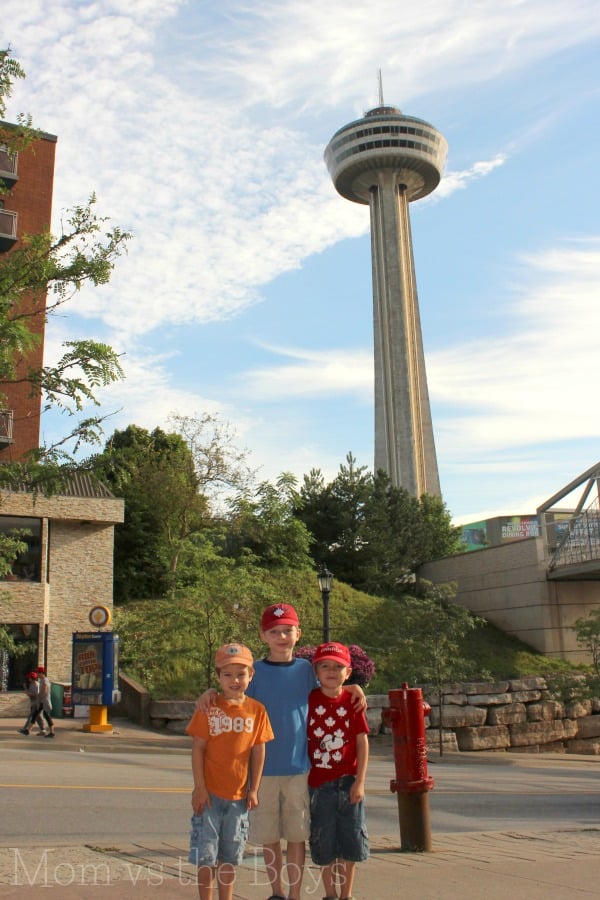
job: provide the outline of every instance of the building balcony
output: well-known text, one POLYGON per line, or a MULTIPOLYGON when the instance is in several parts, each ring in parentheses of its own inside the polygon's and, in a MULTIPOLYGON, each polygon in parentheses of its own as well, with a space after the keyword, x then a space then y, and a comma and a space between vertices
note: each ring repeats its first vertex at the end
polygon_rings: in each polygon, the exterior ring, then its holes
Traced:
POLYGON ((17 239, 17 213, 0 208, 0 251, 6 250, 13 246, 17 239))
POLYGON ((0 146, 0 180, 4 182, 7 187, 11 187, 18 179, 18 155, 9 153, 6 146, 0 146))
POLYGON ((13 410, 0 410, 0 449, 14 443, 13 434, 13 425, 14 419, 13 410))

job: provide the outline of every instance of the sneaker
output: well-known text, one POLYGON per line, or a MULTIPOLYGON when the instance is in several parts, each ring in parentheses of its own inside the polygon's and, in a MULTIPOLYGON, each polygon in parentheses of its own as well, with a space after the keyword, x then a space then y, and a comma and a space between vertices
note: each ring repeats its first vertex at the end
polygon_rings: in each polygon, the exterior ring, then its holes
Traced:
POLYGON ((49 732, 44 736, 47 738, 54 738, 55 736, 54 732, 49 732))
POLYGON ((25 735, 29 735, 29 730, 26 728, 20 728, 19 731, 20 733, 25 735))
POLYGON ((46 735, 46 731, 44 730, 38 731, 38 736, 44 736, 46 735))

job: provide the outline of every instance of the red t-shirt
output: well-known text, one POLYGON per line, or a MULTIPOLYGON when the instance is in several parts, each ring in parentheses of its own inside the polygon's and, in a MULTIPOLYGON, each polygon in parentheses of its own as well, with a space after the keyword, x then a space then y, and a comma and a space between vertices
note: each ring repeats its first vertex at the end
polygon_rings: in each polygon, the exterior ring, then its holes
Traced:
POLYGON ((339 697, 329 698, 318 687, 309 694, 308 727, 307 726, 309 756, 311 764, 308 780, 310 786, 315 787, 345 775, 355 775, 357 770, 356 735, 370 732, 364 712, 354 712, 351 693, 343 688, 339 697))

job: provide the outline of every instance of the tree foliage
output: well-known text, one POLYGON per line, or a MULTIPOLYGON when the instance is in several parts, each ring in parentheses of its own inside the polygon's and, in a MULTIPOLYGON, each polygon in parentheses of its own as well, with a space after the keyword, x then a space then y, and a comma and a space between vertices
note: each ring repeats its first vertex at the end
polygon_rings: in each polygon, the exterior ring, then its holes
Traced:
POLYGON ((229 493, 233 490, 244 491, 251 485, 254 475, 248 464, 248 451, 237 446, 236 435, 230 424, 222 420, 217 415, 205 413, 200 415, 189 416, 172 413, 167 420, 174 432, 180 435, 187 445, 193 461, 199 489, 215 504, 222 493, 229 493))
POLYGON ((122 431, 117 430, 108 441, 103 452, 93 459, 93 471, 115 494, 125 500, 125 522, 116 530, 114 564, 115 570, 114 597, 119 602, 142 598, 158 598, 174 591, 179 563, 191 536, 206 527, 207 506, 205 497, 200 493, 193 459, 185 440, 179 435, 157 428, 150 432, 133 424, 122 431))
POLYGON ((316 565, 325 562, 338 578, 358 589, 382 596, 400 596, 403 591, 403 576, 428 560, 449 555, 458 549, 458 530, 452 526, 450 515, 441 498, 425 495, 416 499, 404 489, 393 487, 387 474, 380 470, 374 477, 365 466, 358 466, 352 454, 348 454, 337 476, 327 485, 320 470, 314 469, 305 477, 300 492, 299 518, 306 524, 314 539, 311 552, 316 565))
POLYGON ((576 620, 573 627, 575 631, 577 643, 583 648, 589 652, 594 670, 597 676, 600 676, 600 608, 591 611, 586 617, 581 617, 576 620))
POLYGON ((261 483, 252 495, 240 494, 231 501, 228 522, 229 541, 228 552, 238 559, 244 553, 250 553, 255 560, 267 568, 308 568, 311 564, 310 550, 311 538, 308 528, 296 515, 299 501, 296 478, 289 473, 282 473, 274 485, 267 481, 261 483))

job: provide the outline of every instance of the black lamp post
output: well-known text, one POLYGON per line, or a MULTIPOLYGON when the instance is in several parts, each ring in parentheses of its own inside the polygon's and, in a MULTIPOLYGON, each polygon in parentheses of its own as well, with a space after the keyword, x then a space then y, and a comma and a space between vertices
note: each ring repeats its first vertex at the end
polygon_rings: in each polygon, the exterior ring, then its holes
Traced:
POLYGON ((321 591, 323 606, 323 642, 329 642, 329 597, 333 583, 333 575, 324 564, 317 576, 320 593, 321 591))

